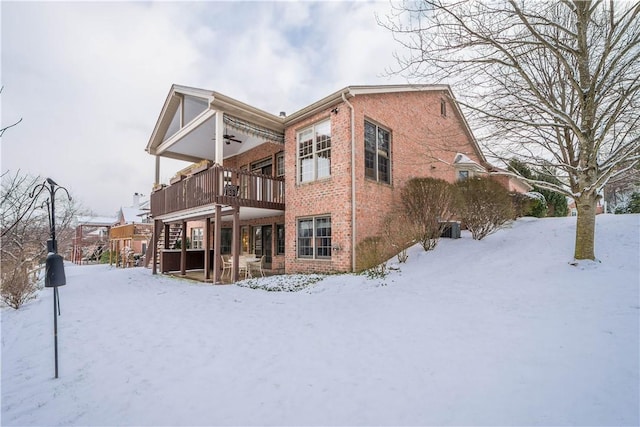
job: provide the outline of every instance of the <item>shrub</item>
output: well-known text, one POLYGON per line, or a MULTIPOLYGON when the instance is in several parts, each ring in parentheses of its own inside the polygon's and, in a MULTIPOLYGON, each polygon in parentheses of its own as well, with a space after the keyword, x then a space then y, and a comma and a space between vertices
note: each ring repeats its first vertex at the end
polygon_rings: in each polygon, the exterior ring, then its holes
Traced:
POLYGON ((413 245, 417 240, 418 232, 414 228, 402 210, 397 209, 387 214, 383 221, 382 234, 386 245, 390 248, 389 250, 397 256, 398 262, 403 263, 408 260, 407 248, 413 245))
POLYGON ((634 192, 631 196, 629 201, 626 207, 626 213, 640 213, 640 193, 636 192, 634 192))
POLYGON ((460 218, 472 235, 473 239, 480 240, 500 228, 513 217, 514 213, 511 198, 505 188, 499 183, 488 177, 478 177, 459 181, 455 184, 457 191, 457 197, 456 210, 460 218))
POLYGON ((357 263, 358 271, 363 272, 370 278, 384 278, 387 274, 387 265, 386 265, 389 255, 385 250, 384 241, 381 237, 374 236, 366 238, 359 243, 357 247, 357 263))
POLYGON ((3 302, 10 307, 17 310, 25 303, 30 300, 35 298, 35 295, 38 289, 37 282, 37 274, 29 271, 26 265, 21 265, 14 268, 8 268, 6 263, 2 273, 2 282, 0 290, 0 296, 3 302))
POLYGON ((546 217, 548 208, 546 200, 543 194, 535 191, 532 191, 525 194, 530 200, 528 207, 528 209, 525 213, 526 216, 531 216, 539 218, 546 217))
POLYGON ((416 238, 421 244, 424 250, 427 251, 435 248, 447 222, 453 218, 453 209, 455 198, 452 185, 442 179, 428 178, 414 178, 409 180, 401 192, 402 202, 407 223, 411 231, 416 233, 416 238))

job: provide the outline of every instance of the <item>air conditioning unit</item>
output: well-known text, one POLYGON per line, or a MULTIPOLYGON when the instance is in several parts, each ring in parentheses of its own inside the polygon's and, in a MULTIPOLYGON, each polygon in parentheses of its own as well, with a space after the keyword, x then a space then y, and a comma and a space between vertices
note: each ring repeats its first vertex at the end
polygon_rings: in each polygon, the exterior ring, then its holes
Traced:
POLYGON ((449 238, 456 239, 460 238, 460 222, 454 221, 450 221, 445 223, 445 226, 441 235, 441 237, 445 238, 449 238))

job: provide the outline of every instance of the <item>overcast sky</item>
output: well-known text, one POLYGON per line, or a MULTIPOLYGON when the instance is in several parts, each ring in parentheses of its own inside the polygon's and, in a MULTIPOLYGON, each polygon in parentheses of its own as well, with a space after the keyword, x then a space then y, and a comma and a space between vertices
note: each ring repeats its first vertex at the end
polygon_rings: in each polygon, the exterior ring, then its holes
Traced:
MULTIPOLYGON (((405 83, 400 77, 384 77, 385 68, 394 64, 392 53, 398 48, 389 32, 376 24, 375 12, 382 16, 390 11, 389 1, 369 2, 144 2, 1 2, 2 49, 2 127, 22 118, 22 123, 6 132, 0 141, 2 171, 17 171, 52 178, 67 188, 83 206, 99 215, 112 215, 122 206, 131 206, 133 192, 149 194, 154 178, 154 157, 144 151, 167 94, 173 83, 217 91, 277 115, 281 111, 292 113, 347 85, 405 83)), ((162 162, 162 177, 170 176, 179 169, 162 162)))

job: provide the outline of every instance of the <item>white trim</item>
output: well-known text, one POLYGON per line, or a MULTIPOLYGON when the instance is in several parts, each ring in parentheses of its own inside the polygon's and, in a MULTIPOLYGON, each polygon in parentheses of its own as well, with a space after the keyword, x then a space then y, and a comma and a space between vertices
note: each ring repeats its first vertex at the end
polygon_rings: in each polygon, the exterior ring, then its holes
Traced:
POLYGON ((157 147, 155 153, 157 155, 161 155, 179 141, 195 130, 201 125, 216 114, 216 110, 205 110, 188 124, 187 126, 183 127, 157 147))

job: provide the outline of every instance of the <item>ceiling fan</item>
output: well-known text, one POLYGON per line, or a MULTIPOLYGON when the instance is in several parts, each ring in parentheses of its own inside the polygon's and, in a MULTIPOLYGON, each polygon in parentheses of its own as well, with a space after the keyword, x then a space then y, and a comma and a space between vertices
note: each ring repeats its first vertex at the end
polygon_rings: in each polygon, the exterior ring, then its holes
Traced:
POLYGON ((230 145, 231 141, 237 142, 238 143, 242 143, 242 141, 238 139, 236 139, 235 135, 224 134, 223 137, 227 145, 230 145))

